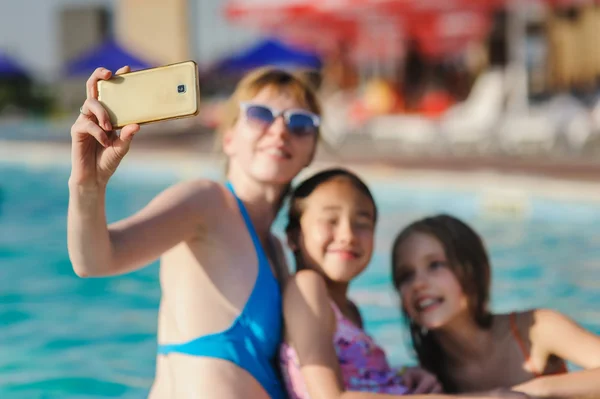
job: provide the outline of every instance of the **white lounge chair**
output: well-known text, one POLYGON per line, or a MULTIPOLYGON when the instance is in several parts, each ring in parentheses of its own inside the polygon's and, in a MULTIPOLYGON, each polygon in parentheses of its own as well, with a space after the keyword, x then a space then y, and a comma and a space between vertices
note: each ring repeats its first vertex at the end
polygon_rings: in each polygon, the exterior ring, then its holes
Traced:
POLYGON ((443 148, 439 139, 439 132, 437 123, 430 119, 421 116, 405 115, 388 115, 374 118, 368 122, 365 128, 367 133, 375 141, 375 146, 378 150, 383 152, 400 151, 404 153, 420 153, 431 154, 441 151, 443 148))
POLYGON ((484 152, 489 148, 494 129, 503 112, 506 96, 504 71, 500 69, 492 69, 481 74, 477 79, 467 99, 463 102, 454 106, 443 115, 440 121, 440 128, 443 136, 448 142, 451 150, 456 153, 477 151, 484 152))

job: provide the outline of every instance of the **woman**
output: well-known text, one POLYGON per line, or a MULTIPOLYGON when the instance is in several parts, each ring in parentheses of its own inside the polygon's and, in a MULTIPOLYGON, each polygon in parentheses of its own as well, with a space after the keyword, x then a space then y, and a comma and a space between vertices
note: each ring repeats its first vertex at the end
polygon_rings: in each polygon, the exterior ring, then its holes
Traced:
MULTIPOLYGON (((291 181, 313 158, 319 133, 320 109, 316 96, 302 79, 287 72, 274 69, 258 69, 242 79, 228 103, 225 120, 221 130, 223 148, 228 160, 227 185, 204 179, 180 183, 168 188, 137 213, 108 226, 105 211, 106 185, 129 149, 132 139, 141 128, 137 125, 124 126, 119 135, 113 133, 107 112, 97 100, 97 81, 111 78, 111 71, 99 67, 87 81, 87 98, 72 129, 72 172, 69 180, 68 247, 74 270, 80 277, 117 275, 141 268, 160 257, 160 279, 162 291, 158 321, 158 353, 156 375, 150 397, 205 398, 284 398, 285 393, 274 367, 282 329, 280 288, 275 277, 284 278, 287 274, 280 245, 270 233, 271 225, 291 181)), ((116 73, 128 72, 129 68, 123 68, 116 73)))

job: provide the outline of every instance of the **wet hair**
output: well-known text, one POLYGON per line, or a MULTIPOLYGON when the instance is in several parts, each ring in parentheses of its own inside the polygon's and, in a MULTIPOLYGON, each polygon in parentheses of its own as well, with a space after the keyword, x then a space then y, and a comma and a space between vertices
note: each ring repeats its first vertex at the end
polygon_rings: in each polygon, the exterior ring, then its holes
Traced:
MULTIPOLYGON (((291 195, 288 213, 288 222, 286 228, 286 232, 289 236, 294 237, 298 235, 300 231, 300 221, 305 209, 305 203, 307 198, 321 185, 327 182, 338 179, 344 179, 349 183, 357 190, 368 198, 373 205, 374 213, 373 218, 375 223, 377 220, 377 208, 375 200, 368 186, 355 174, 343 168, 334 168, 321 171, 300 183, 293 191, 291 195)), ((296 264, 298 269, 302 267, 302 262, 299 261, 298 254, 295 254, 296 260, 296 264)))
MULTIPOLYGON (((469 310, 474 320, 479 327, 486 329, 491 328, 492 316, 488 309, 491 279, 491 269, 488 255, 481 237, 475 231, 462 221, 454 217, 442 214, 417 221, 411 224, 401 231, 394 241, 392 249, 392 278, 395 289, 400 292, 401 275, 397 257, 397 252, 400 247, 412 234, 419 233, 427 234, 437 239, 443 246, 450 270, 454 273, 468 299, 469 310)), ((449 377, 445 370, 445 358, 443 350, 432 335, 425 332, 411 320, 403 306, 402 308, 404 316, 408 324, 413 345, 421 365, 436 375, 447 392, 456 392, 456 388, 449 377)))

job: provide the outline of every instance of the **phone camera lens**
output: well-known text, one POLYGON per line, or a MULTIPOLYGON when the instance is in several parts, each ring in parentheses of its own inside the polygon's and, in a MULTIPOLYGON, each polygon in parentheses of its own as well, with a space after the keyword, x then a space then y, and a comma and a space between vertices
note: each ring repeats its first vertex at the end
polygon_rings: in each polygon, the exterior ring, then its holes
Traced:
POLYGON ((185 93, 186 89, 186 86, 184 85, 178 85, 177 88, 178 93, 185 93))

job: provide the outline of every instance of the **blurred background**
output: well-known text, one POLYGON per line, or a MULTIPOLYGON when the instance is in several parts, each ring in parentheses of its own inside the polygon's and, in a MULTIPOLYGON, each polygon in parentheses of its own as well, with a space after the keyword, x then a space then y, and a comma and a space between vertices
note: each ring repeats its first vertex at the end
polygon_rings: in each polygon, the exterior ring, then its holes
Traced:
POLYGON ((220 101, 228 96, 239 77, 253 67, 267 64, 306 70, 320 89, 326 111, 325 139, 329 149, 353 158, 361 156, 407 162, 408 158, 481 158, 481 162, 510 158, 533 158, 546 161, 576 163, 593 160, 597 152, 600 123, 597 83, 600 72, 600 54, 596 47, 596 34, 600 25, 600 11, 592 0, 455 0, 449 1, 383 0, 243 0, 221 1, 51 0, 41 3, 29 0, 3 8, 0 41, 0 137, 23 139, 65 139, 64 132, 84 99, 83 82, 98 64, 113 70, 126 63, 137 69, 193 59, 199 63, 203 101, 202 113, 197 119, 149 128, 172 137, 203 129, 209 131, 219 122, 220 101))
MULTIPOLYGON (((394 365, 415 363, 390 282, 389 249, 396 232, 417 218, 442 211, 461 217, 481 233, 491 254, 494 272, 492 306, 498 312, 544 306, 563 311, 590 329, 600 334, 600 185, 600 53, 597 42, 600 25, 600 2, 583 0, 22 0, 2 3, 0 15, 0 398, 140 397, 146 394, 153 378, 156 343, 156 314, 160 292, 156 263, 142 271, 109 279, 79 280, 72 272, 66 248, 70 128, 85 98, 85 79, 99 66, 114 70, 124 65, 139 69, 192 59, 198 63, 201 82, 201 112, 197 117, 145 126, 108 189, 107 214, 111 222, 141 209, 154 195, 178 180, 199 177, 222 178, 222 164, 213 142, 223 103, 243 74, 260 65, 272 65, 306 72, 317 89, 324 106, 323 141, 312 170, 337 163, 357 170, 372 187, 382 213, 374 262, 351 289, 364 314, 368 331, 384 344, 394 365)), ((282 212, 274 228, 280 236, 285 222, 282 212)))

